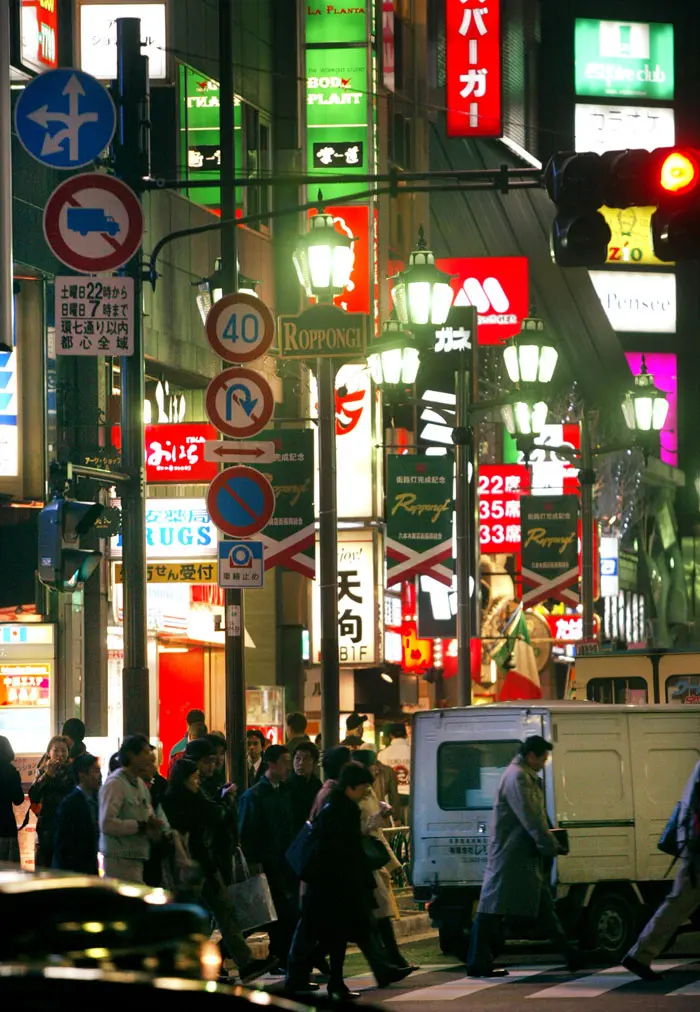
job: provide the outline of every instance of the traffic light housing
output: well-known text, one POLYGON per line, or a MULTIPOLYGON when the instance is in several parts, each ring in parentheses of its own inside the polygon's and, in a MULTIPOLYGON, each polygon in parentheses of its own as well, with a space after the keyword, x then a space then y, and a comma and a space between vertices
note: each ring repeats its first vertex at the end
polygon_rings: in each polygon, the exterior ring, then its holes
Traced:
POLYGON ((39 515, 38 534, 38 574, 42 582, 59 590, 72 590, 87 581, 102 560, 102 552, 80 548, 80 538, 91 529, 104 510, 102 504, 81 502, 58 497, 42 508, 39 515))
POLYGON ((599 266, 606 262, 610 231, 599 207, 621 208, 651 206, 656 208, 651 221, 651 240, 656 258, 666 262, 700 259, 700 151, 685 146, 648 151, 636 149, 607 152, 601 155, 594 152, 558 152, 551 159, 545 171, 545 187, 558 210, 551 231, 551 255, 559 266, 599 266))

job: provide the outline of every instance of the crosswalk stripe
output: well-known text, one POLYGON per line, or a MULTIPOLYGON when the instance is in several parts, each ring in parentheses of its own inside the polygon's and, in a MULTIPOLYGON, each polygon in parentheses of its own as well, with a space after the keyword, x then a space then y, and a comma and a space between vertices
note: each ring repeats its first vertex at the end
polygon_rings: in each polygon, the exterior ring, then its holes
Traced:
POLYGON ((383 1003, 422 1002, 441 1001, 452 1001, 501 985, 522 981, 534 976, 538 976, 556 968, 555 965, 540 965, 510 971, 508 976, 495 978, 476 978, 464 977, 398 995, 384 1000, 383 1003))
MULTIPOLYGON (((552 986, 527 996, 528 999, 558 999, 593 998, 633 982, 639 982, 639 977, 620 966, 616 966, 597 973, 587 975, 563 984, 552 986)), ((651 964, 658 973, 694 962, 693 958, 676 961, 663 961, 651 964)))
MULTIPOLYGON (((371 971, 368 971, 346 979, 345 982, 348 987, 353 990, 368 990, 376 987, 374 976, 371 971)), ((461 968, 461 964, 452 965, 444 964, 428 964, 423 966, 418 970, 413 972, 409 977, 404 979, 407 983, 419 976, 428 974, 438 970, 447 971, 452 971, 461 968)))
POLYGON ((667 996, 700 996, 700 980, 697 980, 683 987, 672 992, 669 992, 667 996))

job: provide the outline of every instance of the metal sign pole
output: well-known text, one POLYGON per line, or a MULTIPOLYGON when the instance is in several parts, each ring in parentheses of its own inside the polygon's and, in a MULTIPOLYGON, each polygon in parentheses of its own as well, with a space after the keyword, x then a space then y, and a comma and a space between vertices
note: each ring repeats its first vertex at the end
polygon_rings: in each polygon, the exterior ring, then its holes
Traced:
POLYGON ((322 745, 324 750, 337 744, 339 732, 339 659, 337 524, 335 373, 333 358, 317 358, 319 449, 319 541, 321 625, 321 723, 322 745))

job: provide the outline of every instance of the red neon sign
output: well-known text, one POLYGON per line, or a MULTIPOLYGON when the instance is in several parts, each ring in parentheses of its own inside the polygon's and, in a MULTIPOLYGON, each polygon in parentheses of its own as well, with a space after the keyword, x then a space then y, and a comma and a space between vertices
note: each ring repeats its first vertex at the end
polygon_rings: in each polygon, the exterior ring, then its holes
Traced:
POLYGON ((500 137, 502 133, 500 15, 500 0, 489 0, 487 5, 481 0, 446 0, 446 82, 447 134, 451 137, 500 137))
POLYGON ((24 65, 38 72, 58 67, 58 0, 22 0, 20 28, 21 42, 21 58, 24 65))
POLYGON ((482 553, 511 553, 521 551, 520 498, 528 484, 528 470, 526 465, 482 465, 479 469, 478 484, 480 549, 482 553))
POLYGON ((478 312, 478 345, 499 344, 520 332, 522 321, 529 311, 529 290, 528 261, 526 257, 494 257, 472 258, 459 257, 455 258, 438 258, 435 263, 442 270, 452 275, 451 285, 454 290, 454 306, 474 306, 478 312))

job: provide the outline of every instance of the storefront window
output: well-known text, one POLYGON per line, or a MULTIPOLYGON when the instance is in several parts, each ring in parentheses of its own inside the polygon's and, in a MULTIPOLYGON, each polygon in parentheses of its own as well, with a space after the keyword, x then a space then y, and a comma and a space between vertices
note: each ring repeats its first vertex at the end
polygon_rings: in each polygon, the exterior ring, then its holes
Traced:
POLYGON ((497 788, 503 773, 518 749, 520 742, 516 740, 504 741, 458 742, 441 744, 438 753, 438 804, 442 810, 477 810, 490 809, 493 805, 497 788))
POLYGON ((646 681, 640 677, 630 678, 603 678, 591 679, 586 686, 587 699, 592 702, 611 704, 639 704, 648 702, 648 689, 646 681))

